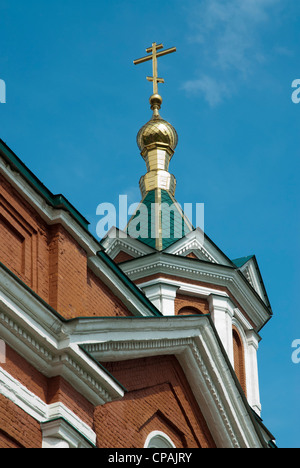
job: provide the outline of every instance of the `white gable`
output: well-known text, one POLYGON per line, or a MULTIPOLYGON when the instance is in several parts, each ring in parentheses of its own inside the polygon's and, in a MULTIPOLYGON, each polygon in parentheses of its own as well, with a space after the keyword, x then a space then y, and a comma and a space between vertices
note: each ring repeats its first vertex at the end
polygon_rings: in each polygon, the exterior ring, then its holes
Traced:
POLYGON ((166 253, 183 256, 186 256, 192 253, 198 258, 209 262, 214 263, 225 265, 232 266, 231 262, 214 244, 204 233, 200 228, 196 228, 196 229, 189 233, 184 237, 173 244, 163 251, 166 253))
POLYGON ((253 288, 261 298, 264 302, 268 304, 268 301, 265 289, 263 285, 260 273, 258 269, 257 263, 254 256, 253 256, 243 265, 239 268, 239 269, 253 288))

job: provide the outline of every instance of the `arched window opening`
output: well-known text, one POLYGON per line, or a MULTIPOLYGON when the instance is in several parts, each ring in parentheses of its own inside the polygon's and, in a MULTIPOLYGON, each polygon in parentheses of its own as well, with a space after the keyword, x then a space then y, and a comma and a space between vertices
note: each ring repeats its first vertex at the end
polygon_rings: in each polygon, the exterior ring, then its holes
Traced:
POLYGON ((168 437, 165 433, 158 431, 152 431, 148 436, 144 445, 144 448, 164 448, 162 449, 171 448, 176 448, 176 447, 172 441, 169 436, 168 437))
POLYGON ((190 306, 184 306, 186 307, 182 307, 178 312, 178 315, 203 315, 203 313, 198 309, 194 307, 190 306))
POLYGON ((233 328, 233 349, 234 365, 234 369, 241 386, 245 394, 246 394, 246 379, 245 368, 244 349, 242 341, 238 332, 236 328, 233 328))

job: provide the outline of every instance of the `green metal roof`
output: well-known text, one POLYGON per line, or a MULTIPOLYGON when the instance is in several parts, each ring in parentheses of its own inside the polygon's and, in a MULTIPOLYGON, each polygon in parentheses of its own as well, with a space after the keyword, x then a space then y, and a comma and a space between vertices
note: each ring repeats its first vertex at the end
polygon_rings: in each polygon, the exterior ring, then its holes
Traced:
POLYGON ((129 222, 127 228, 128 235, 136 238, 145 244, 157 250, 157 237, 161 237, 161 248, 158 250, 163 250, 185 236, 192 229, 186 220, 182 209, 173 197, 165 190, 157 189, 148 192, 138 207, 134 215, 129 222), (155 213, 154 204, 160 205, 159 217, 155 213), (160 194, 156 191, 160 190, 160 194))
MULTIPOLYGON (((43 184, 26 166, 6 144, 0 139, 0 155, 8 162, 10 166, 22 175, 27 181, 49 204, 51 206, 58 209, 64 209, 69 212, 72 217, 76 220, 96 243, 99 247, 97 254, 106 264, 126 285, 147 308, 152 312, 154 316, 160 316, 161 314, 151 302, 141 291, 122 271, 103 251, 103 247, 99 241, 88 230, 89 223, 68 201, 63 195, 53 195, 43 184)), ((0 263, 0 267, 4 268, 12 274, 5 266, 0 263)), ((38 297, 34 292, 30 290, 36 297, 38 297)))
POLYGON ((154 220, 152 219, 151 212, 151 207, 155 202, 155 190, 149 192, 141 202, 137 209, 136 213, 131 219, 128 224, 127 229, 127 233, 132 237, 134 237, 141 241, 145 244, 155 249, 156 247, 156 240, 151 234, 153 227, 154 220), (137 238, 134 234, 133 229, 134 229, 136 233, 140 232, 141 234, 137 238), (142 205, 147 209, 142 209, 142 205))
POLYGON ((61 194, 54 195, 50 191, 26 166, 6 144, 0 139, 0 151, 2 155, 8 163, 24 177, 27 181, 49 204, 55 208, 59 208, 64 209, 70 213, 72 217, 76 219, 81 225, 85 230, 88 230, 89 223, 69 201, 61 194))
POLYGON ((243 266, 245 264, 252 258, 254 257, 254 255, 250 255, 250 256, 243 257, 236 259, 232 260, 233 263, 239 268, 243 266))

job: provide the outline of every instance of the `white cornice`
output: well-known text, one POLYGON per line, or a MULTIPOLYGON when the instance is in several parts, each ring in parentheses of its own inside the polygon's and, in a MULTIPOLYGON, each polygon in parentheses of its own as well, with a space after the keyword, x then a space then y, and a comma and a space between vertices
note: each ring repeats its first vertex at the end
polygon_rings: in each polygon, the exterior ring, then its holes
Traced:
MULTIPOLYGON (((10 276, 8 272, 0 268, 0 336, 10 346, 46 376, 62 375, 71 385, 93 404, 97 405, 121 398, 124 394, 124 390, 96 361, 97 357, 101 361, 139 358, 145 356, 176 355, 184 371, 217 445, 227 447, 261 446, 258 431, 251 421, 250 410, 242 398, 231 370, 212 327, 209 317, 193 318, 164 317, 80 318, 69 321, 62 321, 44 304, 21 284, 10 276)), ((50 411, 25 388, 21 386, 21 392, 16 400, 13 393, 7 390, 15 385, 6 383, 7 396, 41 422, 50 411)), ((59 412, 72 425, 72 416, 67 417, 66 410, 59 412)))
POLYGON ((149 356, 176 355, 181 365, 214 439, 218 447, 261 447, 262 443, 259 435, 259 431, 253 422, 250 409, 241 395, 229 363, 214 331, 209 317, 203 315, 201 318, 187 317, 183 319, 176 317, 118 319, 101 319, 96 324, 88 319, 78 322, 73 330, 73 339, 78 343, 83 344, 87 351, 102 362, 135 359, 149 356))
POLYGON ((194 296, 204 298, 206 298, 212 294, 226 297, 230 297, 226 292, 221 289, 212 288, 208 286, 207 287, 202 285, 192 284, 183 281, 179 281, 178 278, 174 279, 162 277, 161 278, 157 278, 146 281, 143 283, 139 283, 138 285, 142 290, 146 287, 152 286, 159 284, 169 285, 177 288, 179 294, 183 294, 189 296, 194 296))
MULTIPOLYGON (((55 419, 40 423, 43 436, 42 448, 62 448, 60 447, 69 448, 92 448, 96 446, 95 443, 91 443, 83 434, 81 428, 79 430, 73 426, 67 421, 61 417, 58 417, 55 419), (59 445, 62 443, 64 445, 59 445)), ((96 435, 94 438, 96 442, 96 435)))
POLYGON ((123 231, 122 231, 114 227, 110 229, 110 230, 105 238, 101 242, 102 246, 110 257, 114 259, 120 251, 125 251, 134 258, 146 255, 155 252, 155 250, 140 241, 129 236, 123 231))
POLYGON ((39 422, 44 424, 54 419, 62 419, 66 421, 79 433, 83 435, 85 439, 89 440, 93 446, 96 442, 96 435, 93 430, 68 408, 63 403, 59 402, 48 405, 36 395, 29 390, 15 378, 13 378, 10 374, 0 367, 0 372, 1 394, 13 402, 28 414, 39 422))
POLYGON ((259 279, 255 268, 253 259, 251 258, 247 263, 240 268, 240 270, 251 285, 256 291, 262 299, 263 300, 265 300, 264 296, 264 292, 259 279))
POLYGON ((88 400, 97 405, 120 398, 124 395, 124 390, 100 366, 75 344, 70 344, 70 337, 64 330, 66 323, 61 319, 45 304, 2 268, 0 268, 0 335, 3 340, 43 374, 48 377, 59 375, 63 377, 88 400))
POLYGON ((231 266, 231 263, 225 255, 218 249, 216 247, 204 233, 200 228, 196 228, 196 229, 190 232, 170 246, 163 252, 176 255, 181 255, 186 256, 188 252, 192 251, 199 259, 214 263, 231 266))
POLYGON ((217 287, 220 286, 226 287, 251 319, 258 330, 267 322, 271 314, 267 307, 254 291, 247 281, 243 280, 239 271, 232 267, 211 263, 174 255, 166 255, 162 253, 157 254, 133 260, 126 262, 121 265, 122 270, 134 281, 139 280, 157 274, 164 274, 179 277, 186 280, 196 281, 213 284, 217 287))

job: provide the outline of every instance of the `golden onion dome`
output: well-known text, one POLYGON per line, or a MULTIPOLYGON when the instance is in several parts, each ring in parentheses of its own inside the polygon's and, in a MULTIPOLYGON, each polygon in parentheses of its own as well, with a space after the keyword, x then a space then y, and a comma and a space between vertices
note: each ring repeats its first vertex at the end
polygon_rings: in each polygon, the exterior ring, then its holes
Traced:
POLYGON ((153 115, 151 119, 140 129, 137 135, 137 144, 141 152, 147 146, 154 143, 160 143, 167 144, 174 151, 177 145, 178 141, 178 136, 176 131, 172 125, 168 122, 161 118, 158 111, 160 107, 162 100, 159 95, 153 95, 150 99, 151 107, 153 110, 153 115))
POLYGON ((153 118, 142 127, 139 131, 137 135, 137 143, 141 152, 144 148, 144 147, 154 143, 163 143, 169 145, 174 151, 178 142, 178 138, 177 133, 173 126, 168 122, 160 118, 153 118))

